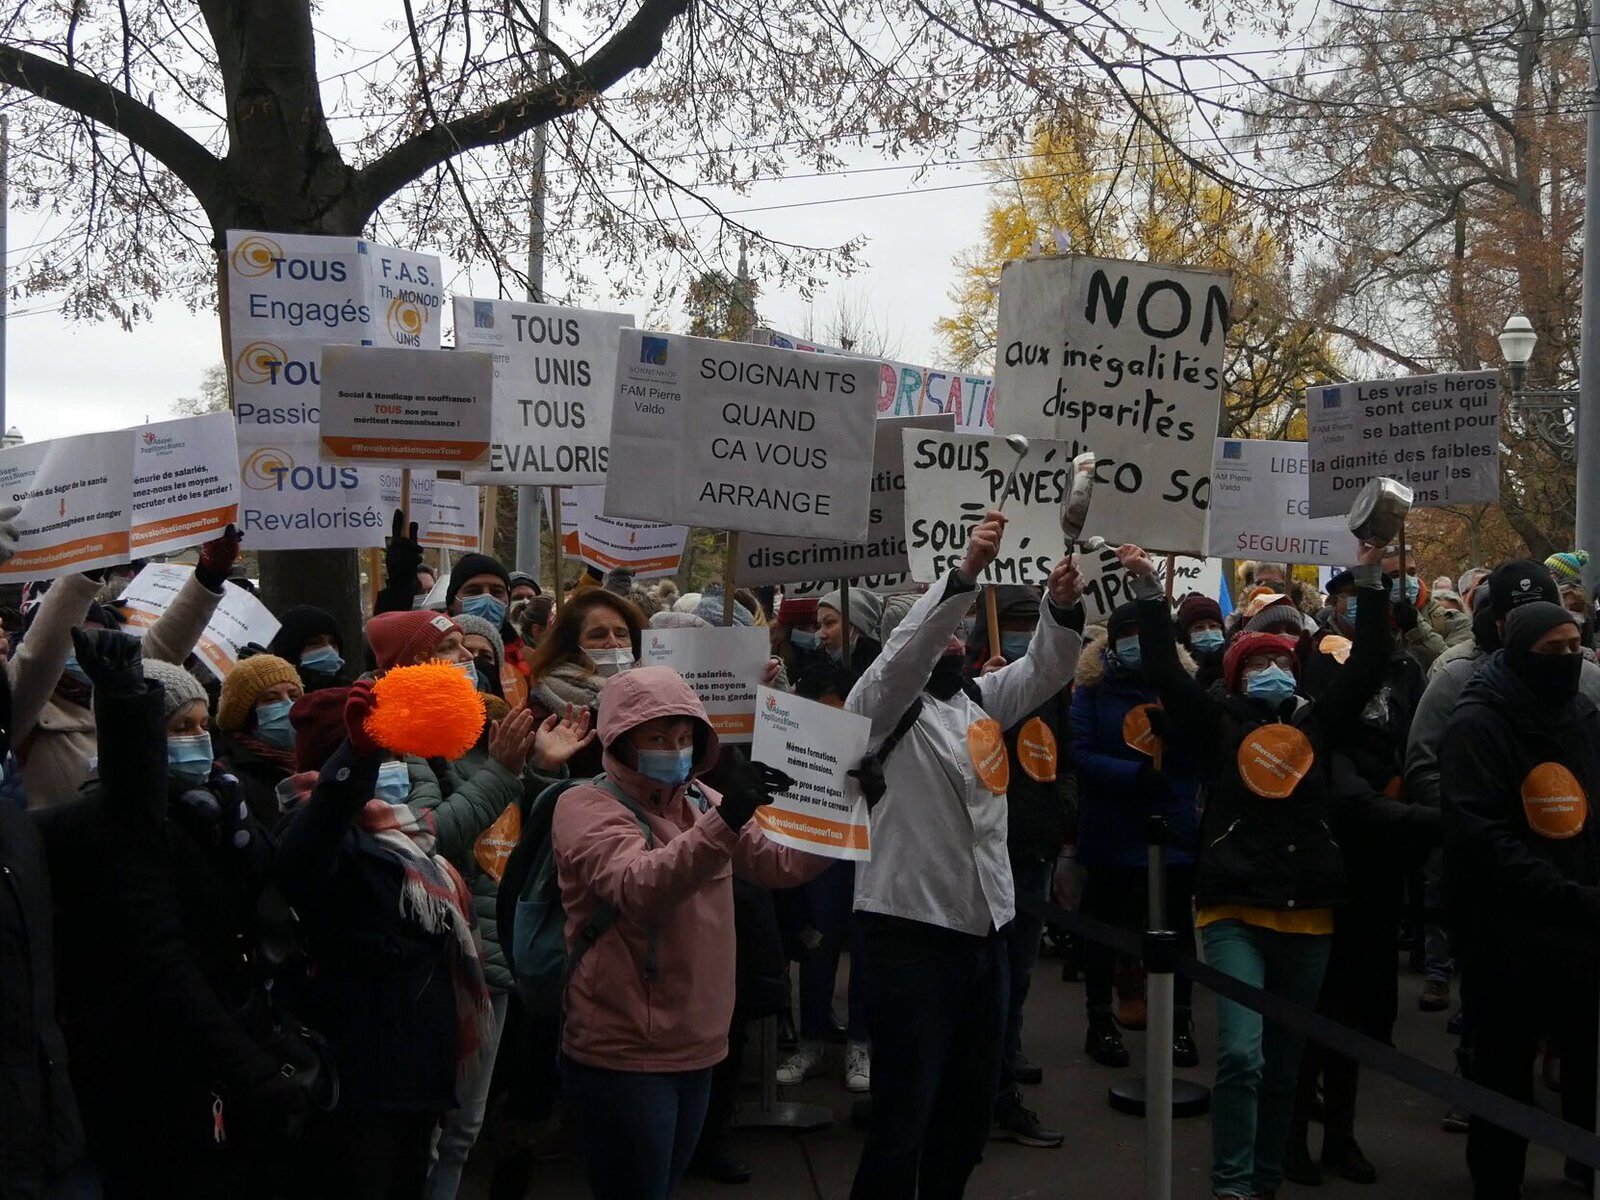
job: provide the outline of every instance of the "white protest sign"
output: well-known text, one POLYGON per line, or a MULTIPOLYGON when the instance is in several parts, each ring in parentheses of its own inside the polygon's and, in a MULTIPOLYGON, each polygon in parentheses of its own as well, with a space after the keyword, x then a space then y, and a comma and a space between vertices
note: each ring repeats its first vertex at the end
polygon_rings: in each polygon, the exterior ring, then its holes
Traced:
POLYGON ((905 540, 905 473, 902 467, 903 431, 910 429, 951 432, 954 418, 948 416, 881 418, 876 423, 872 486, 871 524, 865 543, 844 543, 809 539, 751 536, 741 539, 734 573, 737 585, 752 586, 822 580, 904 574, 910 569, 905 540))
POLYGON ((759 692, 751 759, 783 771, 796 781, 794 788, 776 795, 773 803, 756 810, 755 819, 767 837, 779 844, 826 857, 863 861, 871 860, 869 811, 857 781, 847 774, 859 765, 868 748, 871 724, 867 717, 764 687, 759 692))
POLYGON ((465 481, 476 484, 595 485, 604 483, 608 458, 619 330, 634 323, 632 315, 510 301, 454 297, 456 347, 490 353, 494 361, 494 410, 492 444, 487 470, 470 473, 465 481))
MULTIPOLYGON (((970 535, 986 511, 996 506, 1016 456, 1002 438, 911 430, 904 432, 906 542, 913 579, 932 584, 961 564, 970 535)), ((999 555, 981 582, 1044 584, 1065 547, 1059 521, 1060 506, 1075 451, 1066 443, 1034 440, 1004 509, 1009 520, 999 555)), ((1101 486, 1097 485, 1085 537, 1098 533, 1101 486)))
POLYGON ((220 413, 23 445, 0 451, 0 503, 20 503, 18 553, 0 569, 0 577, 49 578, 198 544, 217 535, 240 516, 231 416, 220 413))
POLYGON ((756 694, 771 653, 767 629, 753 626, 646 630, 641 639, 641 666, 665 666, 677 671, 696 693, 705 708, 709 722, 721 741, 738 743, 749 742, 755 726, 756 694))
POLYGON ((1002 270, 999 301, 998 432, 1067 441, 1076 453, 1091 449, 1097 456, 1096 527, 1104 537, 1164 551, 1197 554, 1202 551, 1212 442, 1223 392, 1222 359, 1228 325, 1229 277, 1210 272, 1075 255, 1009 261, 1002 270))
MULTIPOLYGON (((849 577, 851 588, 860 588, 882 595, 920 591, 922 587, 908 572, 892 573, 849 577)), ((824 579, 787 584, 783 588, 783 597, 792 599, 820 598, 837 588, 839 581, 824 579)))
POLYGON ((380 470, 321 463, 315 428, 280 432, 274 439, 257 444, 240 441, 242 484, 238 525, 252 550, 351 548, 383 547, 396 501, 385 501, 380 470))
POLYGON ((1462 503, 1494 503, 1499 497, 1499 374, 1493 370, 1358 382, 1307 388, 1306 399, 1310 453, 1310 515, 1323 518, 1347 514, 1361 488, 1374 477, 1389 476, 1411 487, 1416 507, 1437 507, 1462 503))
MULTIPOLYGON (((1116 608, 1135 599, 1129 578, 1120 566, 1114 547, 1108 545, 1097 551, 1081 553, 1078 562, 1084 581, 1083 602, 1088 623, 1104 622, 1116 608)), ((1172 559, 1175 575, 1172 593, 1174 605, 1188 594, 1197 593, 1216 599, 1219 595, 1222 577, 1222 564, 1220 559, 1176 556, 1172 559)), ((1158 582, 1165 589, 1167 559, 1164 554, 1153 557, 1158 582)))
POLYGON ((327 461, 416 466, 468 466, 487 459, 491 435, 493 367, 491 356, 482 352, 338 346, 324 347, 321 429, 322 456, 327 461))
POLYGON ((640 580, 676 574, 679 569, 688 533, 684 526, 608 517, 603 514, 604 487, 562 489, 563 551, 601 570, 631 569, 640 580))
MULTIPOLYGON (((480 539, 480 490, 452 480, 439 479, 432 471, 416 470, 412 472, 407 519, 417 524, 419 545, 459 551, 477 551, 480 539)), ((383 507, 391 512, 400 506, 403 492, 401 468, 383 468, 378 471, 383 507)))
MULTIPOLYGON (((280 623, 258 598, 244 588, 228 586, 223 589, 223 597, 207 623, 195 648, 196 657, 218 680, 225 679, 238 662, 240 650, 247 644, 267 645, 280 629, 280 623)), ((122 599, 129 615, 128 629, 140 636, 164 614, 193 573, 193 568, 178 564, 161 563, 147 565, 123 592, 122 599)))
POLYGON ((1311 517, 1307 488, 1310 470, 1306 443, 1264 440, 1217 439, 1212 469, 1207 548, 1210 554, 1225 557, 1325 565, 1342 565, 1356 562, 1358 543, 1343 517, 1311 517))
POLYGON ((872 465, 875 371, 871 361, 809 354, 752 345, 624 329, 619 336, 618 384, 605 503, 605 514, 730 530, 859 541, 868 535, 872 465))

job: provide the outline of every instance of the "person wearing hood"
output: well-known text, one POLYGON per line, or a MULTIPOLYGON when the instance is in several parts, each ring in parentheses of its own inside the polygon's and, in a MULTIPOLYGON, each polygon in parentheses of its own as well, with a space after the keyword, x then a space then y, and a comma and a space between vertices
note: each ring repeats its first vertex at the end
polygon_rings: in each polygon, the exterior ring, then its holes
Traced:
POLYGON ((221 735, 218 757, 238 779, 243 796, 253 816, 268 830, 275 828, 281 819, 277 790, 280 783, 294 772, 293 731, 288 715, 292 706, 304 693, 299 674, 290 662, 271 654, 257 654, 241 660, 223 683, 217 709, 217 725, 221 735))
MULTIPOLYGON (((561 607, 548 632, 528 662, 530 687, 527 707, 539 721, 574 706, 588 709, 595 725, 602 691, 610 679, 634 668, 640 652, 643 618, 629 600, 599 588, 587 588, 577 593, 561 607)), ((603 771, 601 748, 591 745, 571 764, 575 776, 593 776, 603 771)))
POLYGON ((551 840, 566 921, 568 953, 603 904, 618 910, 618 920, 584 955, 565 988, 562 1057, 563 1088, 584 1126, 590 1183, 597 1200, 665 1200, 686 1170, 704 1120, 713 1067, 725 1057, 735 994, 732 874, 766 887, 796 886, 832 861, 783 848, 768 840, 751 817, 788 778, 757 763, 723 764, 727 788, 721 796, 695 781, 718 761, 720 746, 696 695, 675 671, 654 667, 632 670, 611 680, 600 697, 599 734, 604 750, 604 778, 568 789, 555 807, 551 840))
MULTIPOLYGON (((1207 962, 1230 975, 1308 1008, 1317 1002, 1330 950, 1334 907, 1345 898, 1345 865, 1329 827, 1331 756, 1344 729, 1354 723, 1382 682, 1392 645, 1379 564, 1382 548, 1364 545, 1355 574, 1360 602, 1356 635, 1349 658, 1312 699, 1305 694, 1298 642, 1270 633, 1247 631, 1235 639, 1225 654, 1223 687, 1209 692, 1200 688, 1179 662, 1170 616, 1149 557, 1136 545, 1117 549, 1138 598, 1141 664, 1161 698, 1168 727, 1200 756, 1200 777, 1206 796, 1195 879, 1196 916, 1207 962)), ((1244 1007, 1218 998, 1218 1073, 1213 1095, 1211 1185, 1214 1196, 1238 1198, 1275 1194, 1280 1184, 1303 1040, 1244 1007)))
MULTIPOLYGON (((1577 620, 1557 604, 1538 599, 1515 607, 1506 618, 1501 645, 1463 689, 1440 748, 1445 839, 1444 882, 1464 984, 1472 999, 1473 1080, 1524 1104, 1533 1104, 1532 1067, 1540 1034, 1552 1034, 1562 1050, 1561 1108, 1564 1119, 1582 1129, 1594 1127, 1597 983, 1596 964, 1600 962, 1600 828, 1590 808, 1600 786, 1600 709, 1579 683, 1585 666, 1577 620)), ((1476 1200, 1513 1200, 1522 1194, 1526 1140, 1474 1115, 1468 1125, 1467 1158, 1476 1200)), ((1566 1177, 1581 1188, 1591 1186, 1591 1171, 1569 1160, 1566 1177)))
POLYGON ((868 965, 866 1007, 873 1054, 871 1123, 853 1184, 852 1197, 961 1196, 991 1134, 1037 1146, 1059 1145, 1063 1137, 1020 1104, 996 1110, 1006 1030, 1008 955, 1003 931, 1015 917, 1015 891, 1007 844, 1007 790, 1010 771, 1002 732, 1039 707, 1073 675, 1081 644, 1083 579, 1070 556, 1055 564, 1027 652, 1016 662, 972 680, 965 672, 965 645, 958 634, 978 597, 977 582, 999 553, 1007 517, 991 510, 973 530, 960 565, 921 596, 853 687, 845 708, 868 718, 885 789, 872 814, 873 858, 858 865, 854 913, 868 965), (899 734, 887 755, 883 743, 899 734))
POLYGON ((882 651, 880 632, 882 614, 882 599, 876 594, 861 588, 851 588, 848 601, 849 619, 847 628, 841 612, 845 602, 837 588, 819 599, 816 615, 819 647, 833 662, 843 665, 858 679, 882 651))
POLYGON ((1223 655, 1228 641, 1221 606, 1215 599, 1192 592, 1178 603, 1176 621, 1180 644, 1196 665, 1195 678, 1202 687, 1208 687, 1221 678, 1223 655))
POLYGON ((473 659, 477 676, 476 686, 481 693, 505 700, 502 684, 503 672, 506 663, 504 643, 498 628, 482 617, 462 613, 456 615, 455 620, 463 632, 465 645, 473 659))
POLYGON ((139 640, 115 632, 76 630, 74 654, 93 686, 100 770, 76 800, 37 814, 55 885, 60 1014, 92 1158, 110 1196, 146 1195, 155 1181, 173 1196, 259 1195, 273 1145, 280 1159, 289 1121, 303 1112, 308 1098, 280 1060, 257 1044, 236 1014, 256 987, 253 913, 270 864, 270 845, 228 776, 213 765, 204 692, 196 680, 174 664, 141 660, 139 640))
POLYGON ((268 652, 294 665, 300 677, 304 692, 343 685, 347 682, 342 637, 336 619, 325 610, 311 605, 294 605, 284 610, 280 617, 280 628, 268 645, 268 652))
MULTIPOLYGON (((1092 635, 1078 663, 1071 705, 1072 756, 1079 779, 1079 829, 1076 858, 1087 873, 1081 909, 1086 915, 1137 931, 1147 927, 1148 865, 1146 822, 1153 815, 1166 819, 1171 838, 1166 854, 1167 924, 1187 946, 1194 944, 1192 906, 1199 784, 1196 754, 1178 737, 1167 737, 1158 766, 1148 751, 1130 746, 1127 732, 1130 715, 1160 704, 1160 697, 1142 662, 1139 607, 1134 601, 1118 607, 1107 620, 1104 634, 1092 635)), ((1130 1059, 1113 1017, 1112 994, 1116 955, 1112 948, 1090 941, 1082 951, 1088 1021, 1084 1053, 1103 1066, 1126 1067, 1130 1059)), ((1193 1067, 1199 1062, 1193 1035, 1191 982, 1180 974, 1176 980, 1173 1057, 1176 1066, 1193 1067)), ((1195 663, 1180 649, 1178 659, 1191 674, 1195 663)), ((1156 717, 1152 731, 1165 728, 1156 717)))

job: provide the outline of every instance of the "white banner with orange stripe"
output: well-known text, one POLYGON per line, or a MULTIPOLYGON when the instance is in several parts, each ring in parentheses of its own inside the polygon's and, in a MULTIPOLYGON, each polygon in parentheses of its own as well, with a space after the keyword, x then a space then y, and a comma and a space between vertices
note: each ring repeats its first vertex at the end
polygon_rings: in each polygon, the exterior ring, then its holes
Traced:
POLYGON ((628 569, 640 580, 676 574, 679 569, 688 533, 685 526, 609 517, 603 515, 604 487, 595 486, 562 489, 563 552, 601 570, 628 569))
MULTIPOLYGON (((224 587, 223 597, 207 623, 195 648, 196 659, 219 679, 225 679, 237 664, 241 648, 250 643, 265 647, 279 631, 280 623, 259 599, 245 588, 224 587)), ((128 616, 127 630, 140 636, 164 614, 193 574, 193 568, 179 564, 164 563, 147 565, 125 590, 122 597, 128 616)))
POLYGON ((667 666, 680 674, 700 699, 711 725, 723 742, 748 743, 754 731, 758 689, 771 653, 768 631, 764 627, 746 626, 676 629, 646 629, 641 640, 641 666, 667 666))
POLYGON ((177 550, 209 540, 238 519, 238 463, 231 416, 219 413, 28 444, 0 451, 0 503, 20 504, 18 553, 0 569, 0 578, 45 579, 177 550))
POLYGON ((870 824, 867 804, 857 781, 847 773, 858 766, 868 750, 871 724, 866 717, 766 687, 759 689, 755 730, 750 753, 752 760, 783 771, 796 781, 792 788, 776 796, 773 803, 756 811, 755 818, 767 837, 780 844, 826 857, 870 861, 870 824))

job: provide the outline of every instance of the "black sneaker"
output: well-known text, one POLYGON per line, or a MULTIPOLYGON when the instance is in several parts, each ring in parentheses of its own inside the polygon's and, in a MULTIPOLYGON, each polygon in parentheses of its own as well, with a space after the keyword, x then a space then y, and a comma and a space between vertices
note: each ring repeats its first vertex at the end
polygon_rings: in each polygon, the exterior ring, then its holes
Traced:
POLYGON ((1058 1148, 1064 1143, 1063 1132, 1043 1127, 1034 1112, 1017 1103, 996 1111, 990 1134, 992 1140, 1012 1141, 1025 1146, 1044 1148, 1058 1148))
POLYGON ((1121 1068, 1129 1065, 1130 1058, 1119 1032, 1109 1015, 1097 1018, 1092 1018, 1086 1035, 1085 1052, 1093 1061, 1100 1065, 1113 1068, 1121 1068))
POLYGON ((1307 1144, 1303 1139, 1291 1139, 1284 1152, 1282 1163, 1282 1174, 1285 1179, 1298 1185, 1310 1187, 1320 1187, 1324 1180, 1322 1168, 1311 1158, 1307 1144))
POLYGON ((1012 1068, 1011 1075, 1014 1082, 1022 1085, 1035 1086, 1042 1084, 1043 1073, 1040 1067, 1032 1063, 1023 1055, 1019 1054, 1012 1068))
POLYGON ((1351 1138, 1331 1144, 1325 1142, 1322 1155, 1322 1165, 1351 1183, 1368 1185, 1377 1183, 1377 1173, 1370 1161, 1366 1159, 1355 1140, 1351 1138))
POLYGON ((1469 1115, 1462 1109, 1452 1105, 1446 1112, 1442 1120, 1442 1127, 1444 1132, 1462 1134, 1467 1133, 1469 1129, 1469 1115))
POLYGON ((1193 1035, 1192 1021, 1182 1018, 1176 1024, 1173 1042, 1173 1063, 1176 1068, 1193 1068, 1199 1065, 1200 1057, 1193 1035))

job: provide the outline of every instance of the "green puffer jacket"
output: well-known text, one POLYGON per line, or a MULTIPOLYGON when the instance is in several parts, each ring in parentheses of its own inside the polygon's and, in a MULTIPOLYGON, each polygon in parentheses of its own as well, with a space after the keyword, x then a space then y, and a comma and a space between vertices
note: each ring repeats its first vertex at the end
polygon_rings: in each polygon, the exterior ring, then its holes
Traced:
POLYGON ((514 985, 500 945, 495 912, 497 882, 480 868, 473 851, 476 840, 510 804, 522 800, 525 783, 535 797, 547 781, 530 767, 521 780, 488 756, 486 744, 482 742, 456 762, 407 757, 412 787, 407 802, 418 811, 432 811, 437 823, 438 851, 455 865, 471 888, 486 980, 492 991, 510 991, 514 985))

